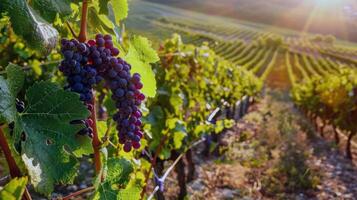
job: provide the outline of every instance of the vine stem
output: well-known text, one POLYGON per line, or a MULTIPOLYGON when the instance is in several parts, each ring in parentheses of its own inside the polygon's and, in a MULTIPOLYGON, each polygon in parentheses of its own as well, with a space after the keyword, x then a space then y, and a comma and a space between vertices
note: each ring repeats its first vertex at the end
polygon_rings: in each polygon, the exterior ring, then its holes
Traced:
POLYGON ((88 4, 87 0, 83 0, 82 5, 82 13, 81 17, 80 32, 78 38, 79 41, 81 42, 85 42, 87 38, 87 18, 88 4))
MULTIPOLYGON (((9 168, 10 174, 12 178, 17 177, 21 177, 21 172, 15 161, 15 160, 12 155, 4 133, 1 126, 0 127, 0 146, 4 154, 9 168)), ((28 191, 26 187, 23 195, 23 199, 26 200, 32 200, 31 196, 28 191)))
POLYGON ((0 128, 0 144, 1 148, 4 153, 5 157, 9 167, 11 177, 19 177, 21 176, 21 172, 16 163, 14 159, 11 154, 11 151, 8 144, 5 136, 3 132, 2 128, 0 128))
POLYGON ((68 21, 66 21, 66 23, 73 37, 78 38, 78 37, 72 28, 68 21))
POLYGON ((93 91, 92 90, 93 96, 92 100, 90 104, 92 105, 90 112, 91 112, 91 116, 90 117, 93 122, 92 128, 93 130, 93 135, 92 144, 94 152, 94 158, 95 170, 97 175, 101 173, 101 164, 100 151, 101 143, 98 136, 98 133, 96 121, 96 105, 95 92, 93 91))
MULTIPOLYGON (((90 111, 91 113, 90 119, 94 122, 91 128, 93 129, 93 135, 92 144, 94 152, 94 162, 96 174, 99 175, 101 172, 102 162, 101 164, 100 151, 101 143, 98 136, 97 125, 96 108, 96 104, 95 93, 93 89, 92 91, 93 97, 91 102, 90 103, 92 106, 90 111)), ((88 2, 87 0, 83 0, 82 3, 82 11, 80 28, 80 32, 78 38, 79 42, 85 42, 87 38, 87 20, 88 6, 88 2)), ((102 181, 104 177, 102 175, 101 179, 102 181)))
POLYGON ((70 194, 62 198, 62 200, 70 200, 72 198, 82 194, 90 191, 95 189, 95 187, 93 186, 86 188, 83 189, 70 194))

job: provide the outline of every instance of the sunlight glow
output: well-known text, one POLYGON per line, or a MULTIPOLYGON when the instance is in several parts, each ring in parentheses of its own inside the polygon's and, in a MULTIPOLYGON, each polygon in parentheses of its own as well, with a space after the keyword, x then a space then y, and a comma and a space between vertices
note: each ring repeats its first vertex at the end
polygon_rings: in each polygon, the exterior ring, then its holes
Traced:
POLYGON ((341 0, 315 0, 315 1, 318 6, 329 7, 338 5, 343 3, 343 1, 341 0))

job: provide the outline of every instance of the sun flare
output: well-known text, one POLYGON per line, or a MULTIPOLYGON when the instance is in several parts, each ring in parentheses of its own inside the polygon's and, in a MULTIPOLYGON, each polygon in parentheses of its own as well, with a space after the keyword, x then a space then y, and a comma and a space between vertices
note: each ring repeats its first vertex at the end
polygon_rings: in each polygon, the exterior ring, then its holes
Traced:
POLYGON ((315 0, 315 1, 318 6, 329 7, 343 4, 343 1, 341 0, 315 0))

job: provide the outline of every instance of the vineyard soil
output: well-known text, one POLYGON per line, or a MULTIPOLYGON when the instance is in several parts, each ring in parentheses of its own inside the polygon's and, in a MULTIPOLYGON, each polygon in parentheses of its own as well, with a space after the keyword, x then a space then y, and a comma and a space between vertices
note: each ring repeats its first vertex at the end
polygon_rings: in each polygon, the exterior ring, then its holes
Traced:
MULTIPOLYGON (((354 199, 357 194, 357 165, 345 158, 343 149, 339 149, 332 140, 332 130, 325 131, 328 138, 321 138, 307 119, 296 110, 287 92, 280 89, 276 90, 268 89, 264 98, 256 104, 250 108, 250 112, 233 128, 225 132, 220 150, 223 154, 218 157, 211 157, 207 159, 200 154, 201 148, 194 149, 198 152, 195 161, 199 166, 196 171, 197 179, 188 185, 188 191, 191 199, 240 199, 246 197, 257 199, 261 198, 266 199, 354 199)), ((167 189, 165 195, 170 199, 175 199, 178 189, 175 179, 176 174, 164 185, 167 189)), ((357 151, 355 147, 353 155, 357 156, 357 151)))

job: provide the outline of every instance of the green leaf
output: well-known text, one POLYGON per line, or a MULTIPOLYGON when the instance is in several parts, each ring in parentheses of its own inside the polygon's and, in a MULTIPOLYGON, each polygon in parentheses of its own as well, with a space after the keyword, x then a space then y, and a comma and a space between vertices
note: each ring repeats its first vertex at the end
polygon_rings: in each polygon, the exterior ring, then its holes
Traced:
POLYGON ((50 22, 54 22, 57 13, 58 13, 60 17, 64 17, 70 15, 72 12, 70 5, 70 0, 31 0, 31 6, 37 11, 38 11, 41 16, 46 20, 50 22))
POLYGON ((110 158, 112 159, 108 159, 107 164, 108 169, 106 177, 106 182, 108 182, 112 184, 124 184, 128 182, 129 181, 129 177, 133 170, 131 163, 125 159, 124 159, 110 158))
POLYGON ((186 136, 186 133, 184 132, 174 132, 173 141, 174 141, 174 145, 175 149, 177 149, 181 148, 183 140, 186 136))
MULTIPOLYGON (((142 119, 146 120, 145 121, 144 124, 149 124, 151 125, 151 129, 150 130, 153 134, 154 138, 153 143, 161 141, 160 140, 161 135, 162 137, 162 131, 165 127, 165 114, 163 110, 160 106, 154 106, 150 108, 150 113, 142 119)), ((155 147, 156 149, 156 146, 155 147)))
POLYGON ((94 33, 99 33, 97 32, 106 33, 114 34, 114 26, 108 18, 103 15, 99 15, 96 8, 92 6, 88 8, 88 16, 89 32, 94 33))
POLYGON ((5 122, 5 121, 9 123, 9 122, 14 121, 15 115, 16 113, 15 100, 11 92, 11 90, 6 80, 2 77, 0 77, 0 122, 5 122))
POLYGON ((15 100, 18 93, 21 89, 23 85, 24 81, 24 74, 22 70, 19 66, 13 64, 9 64, 6 69, 7 75, 7 80, 6 80, 2 77, 0 77, 0 122, 4 122, 5 121, 9 123, 15 120, 16 111, 15 100))
POLYGON ((0 190, 0 199, 7 200, 21 200, 28 180, 27 181, 27 177, 23 177, 21 178, 16 178, 12 179, 9 183, 5 185, 5 187, 0 190))
POLYGON ((152 47, 152 45, 150 41, 146 38, 141 36, 133 36, 133 37, 130 42, 129 53, 131 49, 132 50, 136 52, 137 59, 145 63, 154 63, 160 60, 156 52, 152 47))
POLYGON ((142 189, 138 186, 132 186, 130 185, 124 189, 121 189, 119 192, 117 200, 136 200, 140 199, 140 194, 142 189))
POLYGON ((99 14, 109 15, 108 14, 108 4, 110 0, 99 0, 99 14))
POLYGON ((23 86, 25 78, 25 75, 21 67, 17 65, 13 64, 10 63, 7 67, 6 69, 7 77, 8 77, 7 79, 9 83, 12 94, 16 96, 19 93, 23 86))
POLYGON ((113 24, 119 24, 119 20, 120 21, 126 18, 128 14, 128 4, 127 0, 110 0, 110 1, 107 6, 108 6, 108 8, 112 10, 114 14, 114 18, 116 19, 112 19, 113 24))
POLYGON ((147 38, 139 36, 134 36, 130 42, 130 44, 128 52, 124 59, 132 66, 132 73, 138 72, 142 77, 142 81, 144 86, 142 91, 146 96, 153 97, 156 95, 156 84, 155 75, 151 68, 150 63, 154 63, 160 60, 155 50, 151 46, 151 44, 147 38))
POLYGON ((95 200, 117 200, 118 192, 117 190, 113 189, 111 184, 107 182, 103 182, 105 183, 100 183, 92 199, 95 200))
POLYGON ((95 193, 93 197, 94 200, 117 200, 121 199, 126 200, 136 200, 140 198, 140 188, 134 185, 130 185, 130 184, 125 187, 124 185, 128 183, 130 179, 130 175, 133 171, 133 168, 130 162, 124 159, 112 158, 107 161, 107 168, 106 177, 105 181, 99 184, 95 193))
POLYGON ((28 105, 24 112, 18 115, 15 122, 15 130, 14 130, 16 141, 21 143, 22 154, 22 158, 28 171, 32 183, 38 192, 48 195, 53 191, 54 184, 62 183, 71 183, 77 172, 78 160, 75 158, 92 152, 89 148, 90 140, 82 138, 85 136, 78 136, 76 133, 84 127, 80 125, 71 125, 70 121, 78 119, 86 119, 89 115, 87 108, 79 99, 78 94, 63 90, 53 83, 47 82, 38 82, 28 89, 26 94, 26 98, 28 105), (24 141, 21 140, 21 134, 24 132, 26 136, 24 141))
POLYGON ((38 15, 27 3, 27 1, 23 0, 2 0, 0 6, 0 13, 6 13, 10 18, 11 24, 13 29, 15 33, 23 38, 31 47, 36 49, 44 53, 49 53, 55 46, 57 42, 58 37, 58 33, 56 29, 55 29, 38 15))

